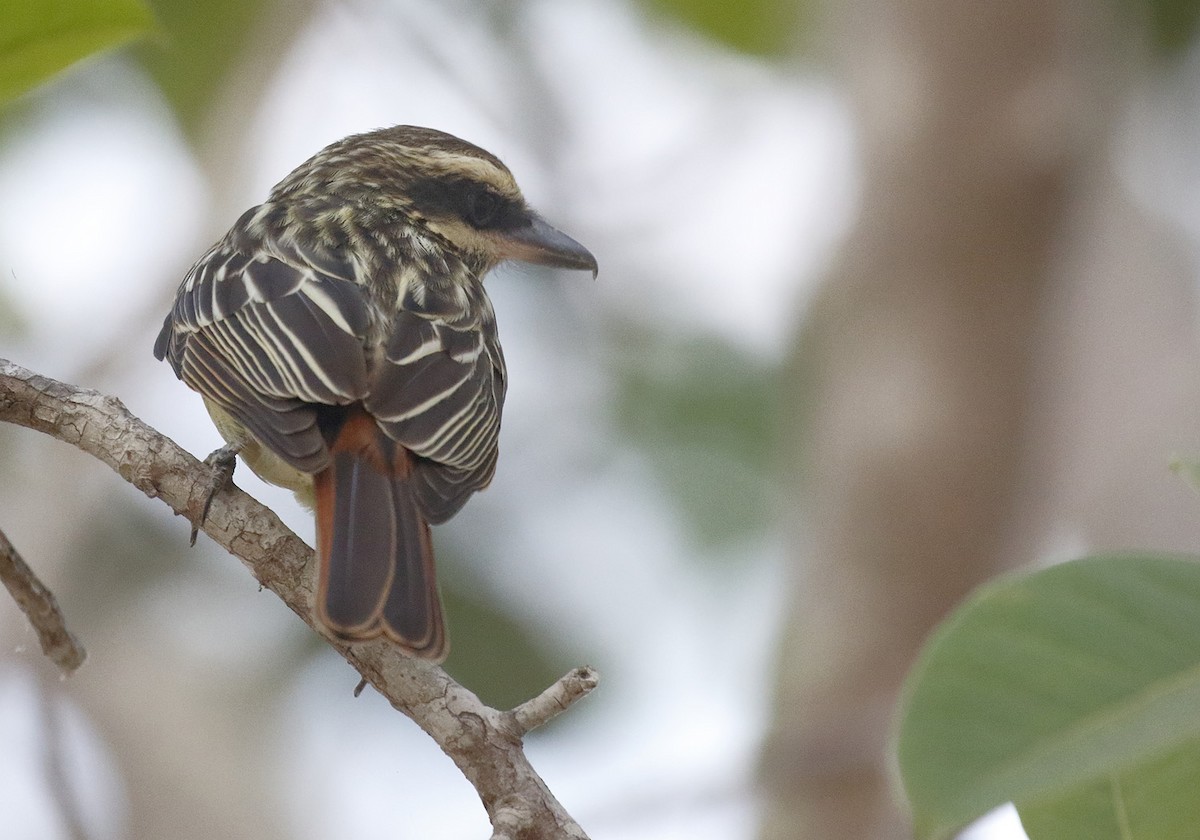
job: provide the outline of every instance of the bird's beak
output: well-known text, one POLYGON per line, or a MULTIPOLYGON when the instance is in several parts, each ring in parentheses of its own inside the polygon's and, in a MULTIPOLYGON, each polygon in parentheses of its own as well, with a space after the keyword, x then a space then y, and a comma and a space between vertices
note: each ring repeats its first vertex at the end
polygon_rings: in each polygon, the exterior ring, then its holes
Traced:
POLYGON ((547 223, 534 213, 529 225, 503 231, 498 238, 499 251, 503 259, 512 260, 551 267, 592 271, 593 278, 599 273, 596 258, 580 243, 547 223))

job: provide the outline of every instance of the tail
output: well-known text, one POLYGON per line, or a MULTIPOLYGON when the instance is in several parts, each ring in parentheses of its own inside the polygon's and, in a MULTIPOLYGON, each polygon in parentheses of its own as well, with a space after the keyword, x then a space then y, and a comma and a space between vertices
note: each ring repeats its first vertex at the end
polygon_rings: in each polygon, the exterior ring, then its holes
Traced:
POLYGON ((412 455, 385 436, 370 416, 360 411, 351 414, 330 445, 330 465, 314 477, 319 568, 317 618, 336 635, 347 640, 367 640, 384 634, 411 655, 436 661, 444 659, 448 650, 437 586, 429 527, 416 504, 410 481, 412 455))

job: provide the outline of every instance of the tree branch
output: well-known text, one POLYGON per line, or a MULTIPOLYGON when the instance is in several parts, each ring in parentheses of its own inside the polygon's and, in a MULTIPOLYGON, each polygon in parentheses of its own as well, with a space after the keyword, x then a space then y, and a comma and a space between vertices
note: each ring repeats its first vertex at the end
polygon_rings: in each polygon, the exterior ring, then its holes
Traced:
POLYGON ((513 724, 522 735, 543 725, 566 710, 577 701, 592 691, 598 685, 599 675, 594 669, 585 666, 574 670, 564 676, 536 697, 521 704, 510 712, 513 724))
MULTIPOLYGON (((545 722, 594 689, 599 677, 591 668, 576 669, 539 696, 510 712, 491 709, 434 664, 407 658, 384 639, 351 645, 325 637, 394 707, 417 723, 451 758, 479 793, 493 826, 493 840, 587 839, 585 833, 556 800, 524 756, 521 739, 527 731, 545 722)), ((49 379, 0 358, 0 419, 47 434, 97 458, 149 497, 161 499, 178 514, 197 525, 208 493, 210 470, 170 440, 132 415, 118 399, 49 379)), ((253 575, 317 632, 309 610, 313 595, 312 550, 268 509, 231 484, 216 496, 201 530, 247 565, 253 575)))
POLYGON ((36 632, 43 652, 49 658, 65 673, 69 674, 78 668, 86 658, 86 652, 82 646, 66 628, 63 615, 52 592, 41 581, 25 562, 4 533, 0 530, 0 578, 36 632))

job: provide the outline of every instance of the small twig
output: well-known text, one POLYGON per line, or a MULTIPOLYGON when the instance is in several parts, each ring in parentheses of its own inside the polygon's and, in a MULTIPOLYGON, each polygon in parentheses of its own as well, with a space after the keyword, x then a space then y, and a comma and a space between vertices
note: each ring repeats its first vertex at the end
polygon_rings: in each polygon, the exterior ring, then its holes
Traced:
POLYGON ((4 533, 0 530, 0 578, 37 633, 43 653, 54 662, 65 673, 71 673, 85 661, 86 653, 82 646, 66 628, 65 620, 53 594, 38 578, 31 568, 26 564, 4 533))
POLYGON ((564 676, 537 696, 519 705, 510 712, 514 724, 522 736, 523 735, 545 724, 591 692, 599 684, 600 674, 588 665, 573 670, 564 676))

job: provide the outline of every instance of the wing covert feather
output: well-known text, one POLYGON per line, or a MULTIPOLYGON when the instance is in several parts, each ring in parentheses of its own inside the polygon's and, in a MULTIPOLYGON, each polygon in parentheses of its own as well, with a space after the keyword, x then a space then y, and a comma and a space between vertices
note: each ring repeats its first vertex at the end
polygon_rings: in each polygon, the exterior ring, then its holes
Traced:
POLYGON ((417 455, 414 471, 414 487, 422 511, 432 523, 443 522, 459 510, 472 493, 488 485, 494 473, 505 384, 505 369, 494 328, 459 330, 411 312, 401 312, 395 319, 383 361, 373 372, 365 404, 387 435, 417 455))
POLYGON ((321 273, 311 265, 286 262, 260 252, 253 257, 218 244, 187 275, 154 349, 157 357, 168 359, 179 378, 244 424, 253 435, 295 468, 311 474, 324 467, 329 457, 317 423, 317 405, 342 405, 361 399, 368 385, 364 346, 369 310, 355 282, 321 273))

